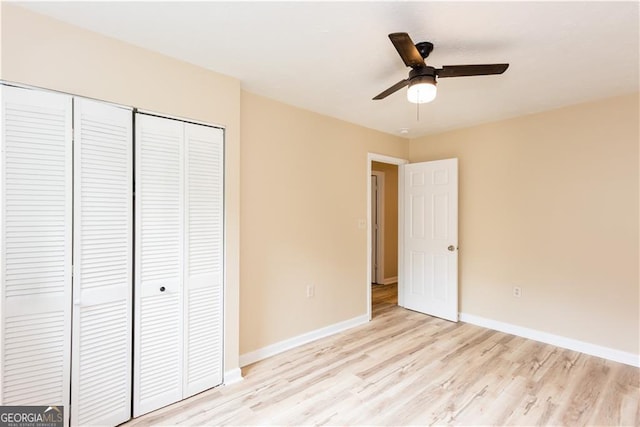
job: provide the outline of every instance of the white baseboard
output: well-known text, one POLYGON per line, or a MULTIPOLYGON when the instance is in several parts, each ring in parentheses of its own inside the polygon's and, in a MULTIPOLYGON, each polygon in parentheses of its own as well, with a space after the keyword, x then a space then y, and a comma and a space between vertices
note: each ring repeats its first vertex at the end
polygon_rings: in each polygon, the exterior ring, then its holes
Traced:
POLYGON ((224 378, 223 382, 225 386, 226 386, 240 382, 243 380, 241 370, 239 367, 224 372, 224 378))
POLYGON ((392 277, 391 277, 383 279, 382 284, 387 285, 395 283, 399 282, 398 281, 398 277, 396 276, 392 277))
POLYGON ((640 367, 640 355, 622 351, 565 337, 508 323, 498 321, 460 312, 460 321, 502 332, 557 346, 563 348, 595 356, 633 366, 640 367))
POLYGON ((254 351, 240 355, 239 361, 241 368, 248 365, 285 351, 302 345, 343 331, 369 322, 369 318, 366 314, 360 316, 302 334, 292 338, 275 343, 254 351))

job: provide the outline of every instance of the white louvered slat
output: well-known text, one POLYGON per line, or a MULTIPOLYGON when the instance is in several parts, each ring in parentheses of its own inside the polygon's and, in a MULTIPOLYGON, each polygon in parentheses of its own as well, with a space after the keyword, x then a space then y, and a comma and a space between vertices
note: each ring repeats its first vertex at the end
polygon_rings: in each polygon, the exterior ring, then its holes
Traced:
POLYGON ((75 398, 72 403, 72 424, 77 425, 116 425, 130 419, 130 401, 131 319, 130 306, 126 298, 118 301, 80 307, 78 313, 81 330, 78 343, 74 343, 74 348, 78 347, 77 355, 79 371, 73 382, 72 394, 75 398))
POLYGON ((221 334, 222 326, 222 313, 220 309, 221 293, 221 287, 210 286, 190 290, 188 299, 189 309, 187 321, 189 326, 187 333, 187 349, 185 373, 185 380, 187 391, 184 398, 220 384, 222 380, 222 338, 221 334))
POLYGON ((75 163, 74 279, 74 296, 71 421, 73 425, 116 425, 130 419, 132 330, 132 208, 132 110, 86 99, 74 98, 75 163))
POLYGON ((33 315, 12 316, 5 319, 5 350, 3 362, 5 366, 5 373, 3 380, 4 405, 39 405, 42 401, 57 402, 62 402, 64 398, 64 361, 65 349, 61 348, 57 343, 64 340, 65 330, 65 319, 64 312, 41 313, 33 315))
POLYGON ((0 405, 64 405, 68 414, 70 372, 71 298, 72 140, 72 100, 70 96, 42 92, 2 85, 1 129, 3 154, 0 171, 2 186, 1 224, 2 228, 2 266, 0 300, 2 310, 0 330, 0 405))
POLYGON ((186 188, 185 196, 186 216, 185 327, 184 394, 187 397, 220 384, 222 380, 222 354, 223 332, 222 326, 223 254, 223 133, 221 129, 192 124, 185 124, 186 168, 185 172, 186 188))
POLYGON ((178 294, 162 294, 146 297, 143 301, 141 307, 141 337, 146 340, 141 358, 140 381, 140 394, 146 399, 162 398, 169 390, 181 390, 181 371, 180 367, 181 359, 180 351, 175 344, 181 341, 182 312, 178 294))
POLYGON ((183 325, 182 279, 183 273, 183 156, 184 134, 182 122, 136 113, 136 224, 135 291, 136 299, 134 343, 134 416, 138 416, 181 399, 182 395, 183 325))

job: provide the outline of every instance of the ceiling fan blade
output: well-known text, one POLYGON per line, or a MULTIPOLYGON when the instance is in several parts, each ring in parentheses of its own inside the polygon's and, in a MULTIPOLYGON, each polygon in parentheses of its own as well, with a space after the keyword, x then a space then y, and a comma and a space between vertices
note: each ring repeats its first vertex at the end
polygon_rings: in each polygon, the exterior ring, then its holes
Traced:
POLYGON ((448 77, 455 77, 472 76, 487 75, 502 74, 509 66, 509 64, 485 64, 481 65, 464 65, 444 66, 440 69, 436 69, 437 76, 441 78, 448 77))
POLYGON ((408 85, 409 83, 409 79, 405 79, 395 84, 379 94, 372 99, 375 100, 380 100, 385 98, 395 92, 408 85))
POLYGON ((425 66, 424 60, 410 37, 407 33, 392 33, 388 35, 390 39, 406 66, 413 68, 419 68, 425 66))

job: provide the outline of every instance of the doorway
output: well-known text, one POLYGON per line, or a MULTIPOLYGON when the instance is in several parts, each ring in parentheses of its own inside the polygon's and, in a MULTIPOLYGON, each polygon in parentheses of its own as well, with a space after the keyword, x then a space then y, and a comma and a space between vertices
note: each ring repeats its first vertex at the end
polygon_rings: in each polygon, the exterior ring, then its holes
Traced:
MULTIPOLYGON (((397 200, 398 216, 397 239, 397 304, 402 307, 455 322, 458 321, 458 172, 458 159, 455 158, 408 164, 407 160, 369 153, 367 160, 367 170, 369 178, 376 163, 395 165, 398 170, 398 189, 397 200)), ((367 309, 369 320, 372 315, 372 232, 368 234, 367 261, 367 309)), ((367 223, 372 226, 371 179, 367 179, 367 223)))
POLYGON ((369 226, 368 241, 368 275, 367 286, 368 314, 370 319, 373 313, 372 306, 375 299, 371 295, 384 295, 385 304, 392 300, 397 305, 397 300, 399 233, 398 215, 399 197, 398 191, 399 173, 399 165, 408 163, 407 160, 370 153, 368 157, 368 173, 369 177, 367 194, 368 200, 368 222, 369 226))
POLYGON ((397 282, 398 268, 398 166, 391 164, 373 161, 371 176, 371 229, 372 249, 371 253, 372 275, 372 284, 388 285, 397 282))

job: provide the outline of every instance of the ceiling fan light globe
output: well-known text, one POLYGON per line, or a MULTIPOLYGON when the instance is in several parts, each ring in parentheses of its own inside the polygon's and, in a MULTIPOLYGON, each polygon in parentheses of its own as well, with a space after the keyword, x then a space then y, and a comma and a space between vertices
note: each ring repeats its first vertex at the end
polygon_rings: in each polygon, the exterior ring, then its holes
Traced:
POLYGON ((437 93, 437 89, 435 83, 427 82, 418 82, 420 83, 411 84, 408 89, 407 94, 407 98, 409 102, 419 104, 431 102, 435 99, 437 93))

